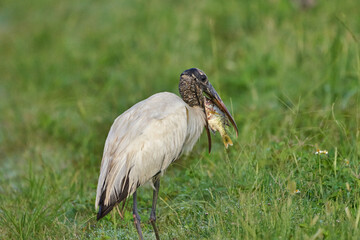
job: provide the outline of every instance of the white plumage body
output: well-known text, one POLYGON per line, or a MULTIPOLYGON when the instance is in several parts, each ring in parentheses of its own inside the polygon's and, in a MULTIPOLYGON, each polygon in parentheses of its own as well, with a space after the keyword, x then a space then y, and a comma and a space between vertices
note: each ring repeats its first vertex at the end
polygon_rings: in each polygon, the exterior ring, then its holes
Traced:
POLYGON ((128 177, 128 187, 126 196, 130 196, 136 191, 137 187, 142 185, 153 178, 156 174, 164 172, 170 164, 180 156, 184 152, 190 151, 200 136, 205 125, 205 117, 204 110, 199 107, 191 107, 175 94, 166 92, 162 92, 154 95, 136 104, 118 117, 114 122, 106 139, 98 183, 95 207, 98 207, 101 196, 105 190, 104 206, 112 204, 124 190, 125 181, 128 177))

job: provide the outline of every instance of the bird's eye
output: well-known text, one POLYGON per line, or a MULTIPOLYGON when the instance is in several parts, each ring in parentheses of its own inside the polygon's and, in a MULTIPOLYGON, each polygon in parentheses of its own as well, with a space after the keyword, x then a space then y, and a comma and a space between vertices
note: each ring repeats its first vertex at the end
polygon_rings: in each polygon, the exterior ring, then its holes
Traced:
POLYGON ((202 82, 206 82, 207 77, 205 76, 207 75, 200 75, 200 79, 202 82))

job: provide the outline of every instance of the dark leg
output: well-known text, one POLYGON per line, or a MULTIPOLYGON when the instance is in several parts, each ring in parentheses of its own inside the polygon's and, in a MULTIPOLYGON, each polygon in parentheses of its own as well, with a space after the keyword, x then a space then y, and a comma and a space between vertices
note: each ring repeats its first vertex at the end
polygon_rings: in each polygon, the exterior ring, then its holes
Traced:
POLYGON ((160 185, 160 181, 159 176, 155 176, 153 179, 153 181, 155 189, 153 192, 153 200, 151 212, 150 217, 150 221, 153 227, 155 234, 157 240, 161 240, 160 239, 159 235, 158 230, 155 223, 156 221, 156 206, 158 195, 160 185))
POLYGON ((139 237, 140 240, 144 240, 143 239, 140 223, 140 217, 138 213, 137 206, 137 201, 136 190, 133 195, 133 214, 135 226, 138 233, 139 237))

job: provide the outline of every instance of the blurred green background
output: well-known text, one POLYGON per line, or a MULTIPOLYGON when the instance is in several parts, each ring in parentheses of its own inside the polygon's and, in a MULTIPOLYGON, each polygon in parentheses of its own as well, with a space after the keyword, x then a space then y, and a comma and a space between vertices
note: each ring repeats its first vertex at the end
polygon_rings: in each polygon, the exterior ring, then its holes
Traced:
MULTIPOLYGON (((204 70, 235 118, 239 129, 239 138, 232 133, 234 146, 225 151, 219 136, 213 137, 213 152, 209 156, 205 134, 190 155, 175 162, 161 179, 160 198, 158 205, 158 225, 162 239, 358 239, 360 211, 360 100, 359 17, 360 1, 316 1, 312 7, 302 8, 297 1, 284 0, 222 1, 138 1, 68 1, 37 0, 33 1, 1 0, 0 8, 0 239, 137 239, 137 234, 133 225, 130 203, 124 221, 115 212, 96 223, 94 206, 96 186, 105 138, 114 119, 134 104, 157 92, 166 91, 177 93, 179 74, 186 69, 196 67, 204 70), (329 155, 314 155, 316 149, 329 150, 329 155)), ((151 187, 143 187, 139 193, 139 204, 145 239, 155 239, 148 220, 152 197, 151 187)))

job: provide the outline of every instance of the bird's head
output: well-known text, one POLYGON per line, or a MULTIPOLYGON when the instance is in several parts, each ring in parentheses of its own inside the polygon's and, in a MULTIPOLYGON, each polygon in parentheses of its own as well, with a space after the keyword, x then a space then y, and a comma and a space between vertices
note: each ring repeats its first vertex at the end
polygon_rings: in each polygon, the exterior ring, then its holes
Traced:
MULTIPOLYGON (((203 108, 205 113, 205 107, 204 103, 205 101, 205 97, 215 104, 220 110, 224 112, 236 130, 236 134, 238 134, 238 131, 236 123, 218 94, 214 88, 209 81, 205 73, 201 70, 197 68, 191 68, 183 72, 180 77, 179 87, 179 91, 182 98, 189 106, 193 107, 197 106, 203 108)), ((211 148, 211 137, 210 137, 208 124, 206 119, 207 124, 206 129, 208 134, 209 146, 209 152, 211 148)))

